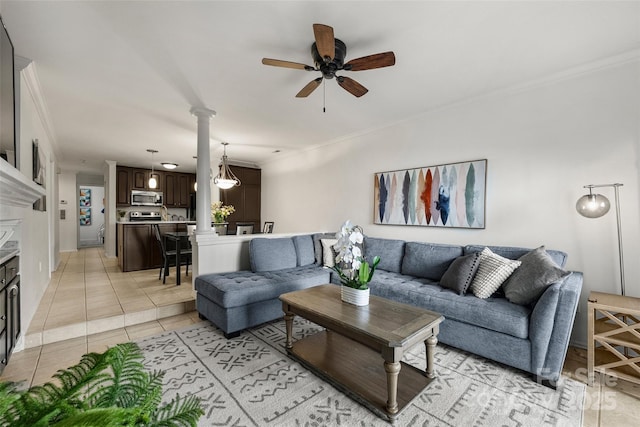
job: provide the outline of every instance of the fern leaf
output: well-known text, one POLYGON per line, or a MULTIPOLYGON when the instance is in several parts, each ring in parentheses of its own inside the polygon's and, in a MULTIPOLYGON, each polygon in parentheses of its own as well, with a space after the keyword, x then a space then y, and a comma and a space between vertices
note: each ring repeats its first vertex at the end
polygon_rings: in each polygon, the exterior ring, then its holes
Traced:
POLYGON ((147 382, 148 373, 146 372, 142 363, 143 357, 142 353, 139 348, 135 343, 125 343, 113 347, 108 350, 109 356, 109 361, 112 375, 98 384, 97 383, 88 391, 87 396, 93 407, 108 407, 113 406, 130 407, 125 403, 136 399, 131 396, 146 391, 141 389, 147 382))
POLYGON ((15 424, 19 418, 11 409, 15 402, 20 399, 22 393, 18 389, 18 384, 13 382, 4 382, 0 384, 0 426, 4 426, 15 425, 15 424))
POLYGON ((59 370, 54 376, 63 385, 59 386, 50 382, 42 385, 33 387, 27 392, 21 395, 20 399, 14 402, 12 410, 19 418, 24 425, 34 426, 45 425, 62 417, 67 414, 83 408, 83 404, 77 397, 92 380, 101 376, 101 372, 108 366, 106 354, 89 353, 83 356, 79 363, 65 370, 59 370))
POLYGON ((110 427, 135 426, 146 422, 145 417, 141 414, 139 410, 128 408, 96 408, 70 416, 59 422, 51 424, 52 427, 110 427))
POLYGON ((170 427, 174 426, 195 427, 200 416, 204 414, 203 410, 200 403, 200 399, 194 396, 189 396, 181 400, 180 396, 176 394, 176 398, 164 406, 158 409, 153 413, 147 427, 170 427))
POLYGON ((54 377, 60 385, 50 382, 23 392, 18 391, 13 384, 0 383, 0 427, 99 426, 195 426, 198 419, 203 413, 199 399, 192 396, 182 400, 178 397, 158 410, 162 400, 162 380, 164 373, 160 371, 147 372, 142 362, 143 354, 135 343, 125 343, 111 348, 102 354, 91 353, 83 356, 79 364, 57 372, 54 377))

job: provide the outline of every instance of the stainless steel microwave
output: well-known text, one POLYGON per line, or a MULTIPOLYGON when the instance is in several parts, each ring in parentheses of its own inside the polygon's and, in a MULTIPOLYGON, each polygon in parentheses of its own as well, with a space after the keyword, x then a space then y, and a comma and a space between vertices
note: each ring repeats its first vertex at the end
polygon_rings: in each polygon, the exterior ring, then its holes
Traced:
POLYGON ((163 206, 163 192, 148 191, 132 190, 131 193, 131 206, 163 206))

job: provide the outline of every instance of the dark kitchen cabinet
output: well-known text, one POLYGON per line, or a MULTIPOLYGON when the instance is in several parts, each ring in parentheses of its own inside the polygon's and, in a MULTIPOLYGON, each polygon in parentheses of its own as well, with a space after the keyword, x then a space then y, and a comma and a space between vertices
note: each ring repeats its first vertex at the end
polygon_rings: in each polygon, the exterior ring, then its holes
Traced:
POLYGON ((133 271, 147 269, 149 264, 148 260, 150 252, 152 248, 151 243, 150 224, 134 224, 130 223, 126 224, 118 223, 118 237, 119 247, 118 256, 120 266, 123 272, 133 271))
POLYGON ((15 256, 0 266, 0 373, 7 364, 21 332, 20 305, 20 286, 19 263, 19 257, 15 256))
POLYGON ((192 179, 195 183, 195 175, 191 174, 177 173, 167 173, 165 176, 165 185, 164 200, 167 207, 189 208, 189 198, 190 190, 189 186, 192 179))
POLYGON ((164 202, 165 206, 170 207, 175 207, 179 196, 175 193, 178 189, 177 178, 177 174, 173 173, 166 173, 165 176, 165 181, 164 202))
POLYGON ((190 176, 187 174, 179 174, 178 178, 179 196, 179 203, 178 207, 189 208, 189 196, 190 192, 189 188, 190 176))
POLYGON ((131 195, 131 183, 132 177, 130 168, 122 167, 118 166, 116 169, 116 207, 125 207, 130 206, 131 200, 130 193, 131 195))
MULTIPOLYGON (((117 224, 118 262, 120 267, 123 272, 142 270, 154 268, 159 268, 162 264, 162 253, 152 228, 154 224, 138 224, 131 222, 117 224)), ((158 223, 161 235, 167 232, 180 231, 186 231, 186 225, 179 223, 158 223)))
POLYGON ((132 189, 138 190, 153 191, 163 191, 163 173, 158 171, 154 171, 143 169, 132 169, 132 189), (156 180, 157 184, 155 188, 149 188, 149 179, 153 176, 156 180))
POLYGON ((237 222, 249 223, 253 223, 254 227, 254 233, 261 231, 261 218, 260 214, 261 208, 261 170, 259 169, 231 166, 233 173, 241 180, 241 185, 227 190, 221 190, 221 199, 225 205, 233 205, 235 209, 234 213, 228 217, 227 221, 229 222, 228 228, 231 232, 235 232, 237 222))
POLYGON ((130 206, 131 198, 131 190, 158 191, 163 192, 165 206, 173 208, 177 207, 182 208, 189 208, 190 194, 193 190, 193 184, 195 183, 196 175, 192 174, 173 172, 155 171, 151 172, 151 170, 121 166, 117 166, 116 171, 116 207, 125 207, 130 206), (148 187, 148 181, 151 176, 155 177, 158 183, 156 188, 152 189, 148 187))

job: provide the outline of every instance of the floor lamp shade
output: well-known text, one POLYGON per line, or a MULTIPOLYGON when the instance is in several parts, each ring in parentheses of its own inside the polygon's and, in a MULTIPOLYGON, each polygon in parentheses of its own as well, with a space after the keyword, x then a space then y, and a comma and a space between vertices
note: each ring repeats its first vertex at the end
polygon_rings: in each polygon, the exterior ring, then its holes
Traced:
POLYGON ((576 209, 580 215, 589 218, 598 218, 604 216, 610 209, 610 202, 606 197, 600 194, 594 194, 590 193, 579 198, 576 204, 576 209))

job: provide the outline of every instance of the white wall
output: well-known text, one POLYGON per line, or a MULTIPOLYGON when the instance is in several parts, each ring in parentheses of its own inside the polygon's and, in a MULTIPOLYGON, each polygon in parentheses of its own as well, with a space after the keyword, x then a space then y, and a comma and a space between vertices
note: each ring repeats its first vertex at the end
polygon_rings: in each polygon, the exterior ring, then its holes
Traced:
POLYGON ((77 235, 78 211, 76 189, 76 171, 62 170, 58 180, 58 187, 60 204, 58 209, 64 209, 66 213, 65 219, 59 219, 60 239, 60 252, 77 251, 77 235))
MULTIPOLYGON (((596 220, 580 217, 575 210, 575 202, 586 191, 581 187, 586 184, 622 182, 621 198, 628 295, 640 297, 640 255, 639 172, 640 63, 636 61, 524 89, 504 92, 447 108, 267 164, 262 168, 262 217, 274 220, 277 233, 316 230, 336 230, 346 218, 363 226, 367 235, 438 243, 508 245, 534 247, 542 245, 569 253, 567 268, 584 272, 585 279, 581 303, 572 339, 576 345, 586 345, 586 299, 590 290, 619 293, 617 242, 614 212, 596 220), (373 225, 373 178, 375 172, 434 165, 487 158, 486 230, 475 230, 408 226, 373 225)), ((604 193, 613 201, 613 192, 603 188, 604 193)))
POLYGON ((47 212, 35 211, 28 207, 23 208, 0 206, 0 220, 20 219, 19 235, 13 237, 20 240, 21 254, 20 263, 21 285, 21 338, 16 346, 18 351, 22 346, 24 337, 50 279, 50 272, 55 269, 55 265, 58 259, 57 253, 51 253, 57 246, 55 239, 56 230, 49 229, 56 215, 57 197, 55 172, 57 167, 57 162, 48 133, 44 125, 34 97, 32 82, 25 78, 24 74, 31 71, 28 66, 21 74, 20 89, 20 99, 18 103, 20 119, 19 129, 20 159, 18 169, 30 181, 32 177, 32 140, 37 139, 47 167, 46 182, 47 212))

